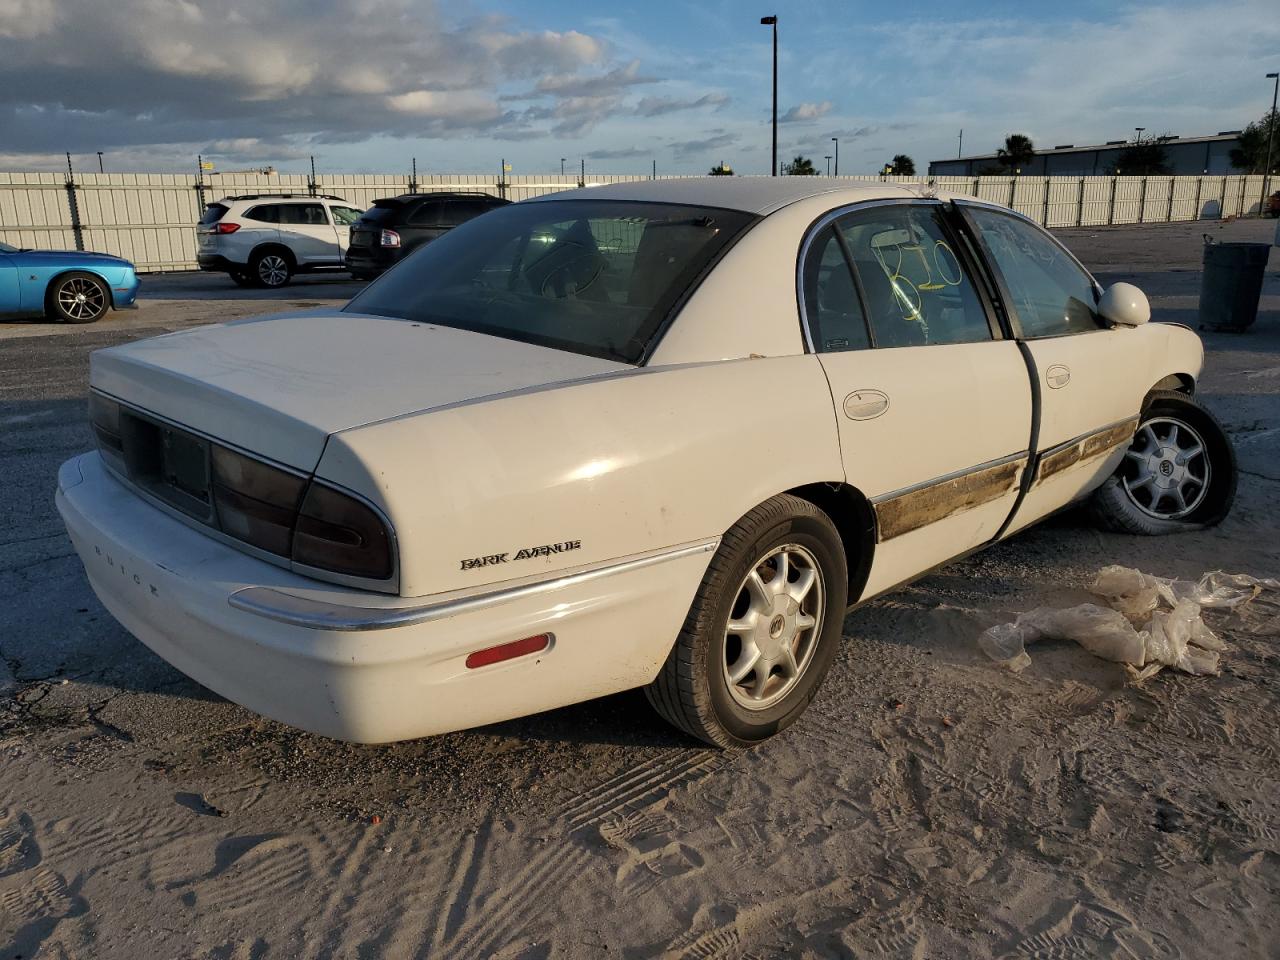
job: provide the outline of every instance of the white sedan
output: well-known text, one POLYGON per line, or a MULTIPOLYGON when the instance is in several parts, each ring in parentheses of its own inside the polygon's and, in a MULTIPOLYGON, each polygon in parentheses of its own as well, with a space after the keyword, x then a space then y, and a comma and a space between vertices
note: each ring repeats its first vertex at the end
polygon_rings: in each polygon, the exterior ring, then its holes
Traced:
POLYGON ((1237 481, 1227 436, 1193 397, 1204 354, 1198 336, 1182 326, 1150 323, 1146 297, 1125 283, 1103 291, 1068 251, 1034 223, 1001 207, 920 189, 803 179, 712 178, 610 185, 523 202, 488 213, 418 251, 340 310, 225 323, 102 350, 91 357, 91 419, 98 447, 61 467, 56 501, 96 594, 126 628, 181 671, 236 702, 297 727, 355 742, 389 742, 500 721, 640 686, 667 721, 715 745, 750 745, 794 722, 813 698, 836 653, 846 610, 1092 495, 1096 514, 1110 526, 1148 535, 1213 524, 1227 515, 1237 481))

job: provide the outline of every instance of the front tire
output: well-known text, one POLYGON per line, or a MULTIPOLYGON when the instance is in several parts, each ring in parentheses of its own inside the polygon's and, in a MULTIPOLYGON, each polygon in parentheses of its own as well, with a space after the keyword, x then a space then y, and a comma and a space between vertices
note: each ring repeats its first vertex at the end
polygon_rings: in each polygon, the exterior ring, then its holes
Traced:
POLYGON ((660 715, 675 726, 717 747, 744 747, 763 741, 793 723, 813 700, 839 647, 848 589, 846 557, 839 534, 828 516, 809 502, 783 494, 755 507, 725 534, 697 592, 683 628, 657 678, 646 689, 647 698, 660 715))
POLYGON ((1194 398, 1175 391, 1157 391, 1149 395, 1133 440, 1116 472, 1092 496, 1092 511, 1102 526, 1117 532, 1151 536, 1195 530, 1218 524, 1229 514, 1237 484, 1237 465, 1231 441, 1214 416, 1194 398))
POLYGON ((56 319, 67 323, 84 324, 95 322, 106 313, 111 304, 110 294, 106 284, 98 276, 83 272, 67 273, 56 280, 47 294, 47 312, 56 319))

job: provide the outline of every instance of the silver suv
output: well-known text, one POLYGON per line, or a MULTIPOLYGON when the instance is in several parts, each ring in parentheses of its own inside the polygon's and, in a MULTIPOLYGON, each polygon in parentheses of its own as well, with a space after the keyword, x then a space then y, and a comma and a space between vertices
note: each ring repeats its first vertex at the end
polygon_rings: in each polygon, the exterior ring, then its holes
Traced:
POLYGON ((342 267, 349 242, 349 226, 363 214, 341 197, 286 194, 254 194, 227 197, 208 205, 196 229, 198 244, 197 262, 201 270, 226 273, 240 286, 284 287, 296 272, 342 267))

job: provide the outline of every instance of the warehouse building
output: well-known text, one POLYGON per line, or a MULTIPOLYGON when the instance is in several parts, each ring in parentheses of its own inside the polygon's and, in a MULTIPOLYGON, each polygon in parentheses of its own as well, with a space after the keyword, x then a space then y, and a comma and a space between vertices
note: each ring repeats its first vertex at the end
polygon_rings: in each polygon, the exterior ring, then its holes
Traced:
MULTIPOLYGON (((1132 145, 1132 141, 1119 140, 1091 146, 1060 145, 1048 150, 1037 150, 1034 159, 1018 171, 1023 175, 1046 176, 1090 176, 1111 174, 1123 148, 1132 145)), ((1227 175, 1241 172, 1231 167, 1230 152, 1239 146, 1239 131, 1224 131, 1212 136, 1188 137, 1173 137, 1164 144, 1167 160, 1174 175, 1227 175)), ((947 160, 932 161, 929 165, 929 176, 976 176, 1000 166, 995 152, 947 160)))

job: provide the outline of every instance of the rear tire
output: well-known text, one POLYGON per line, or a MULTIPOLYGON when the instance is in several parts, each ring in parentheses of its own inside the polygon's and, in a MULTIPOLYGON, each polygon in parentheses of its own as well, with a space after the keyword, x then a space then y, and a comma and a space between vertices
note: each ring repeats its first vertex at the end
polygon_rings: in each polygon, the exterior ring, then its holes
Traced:
POLYGON ((841 538, 829 517, 809 502, 782 494, 754 508, 726 533, 707 570, 682 629, 659 675, 645 690, 653 708, 671 724, 717 747, 746 747, 764 740, 793 723, 813 700, 839 647, 847 596, 847 565, 841 538))
POLYGON ((269 289, 279 289, 288 284, 294 272, 295 267, 290 257, 278 248, 256 252, 252 255, 249 265, 249 274, 255 285, 269 289))
POLYGON ((1229 514, 1237 486, 1237 465, 1231 441, 1214 416, 1194 398, 1176 391, 1155 391, 1148 396, 1135 437, 1117 471, 1092 495, 1091 511, 1101 525, 1116 532, 1152 536, 1197 530, 1220 523, 1229 514))
POLYGON ((46 312, 53 318, 63 322, 78 324, 92 323, 104 316, 112 303, 109 289, 104 281, 92 274, 85 272, 71 272, 58 277, 50 287, 46 296, 46 312))

